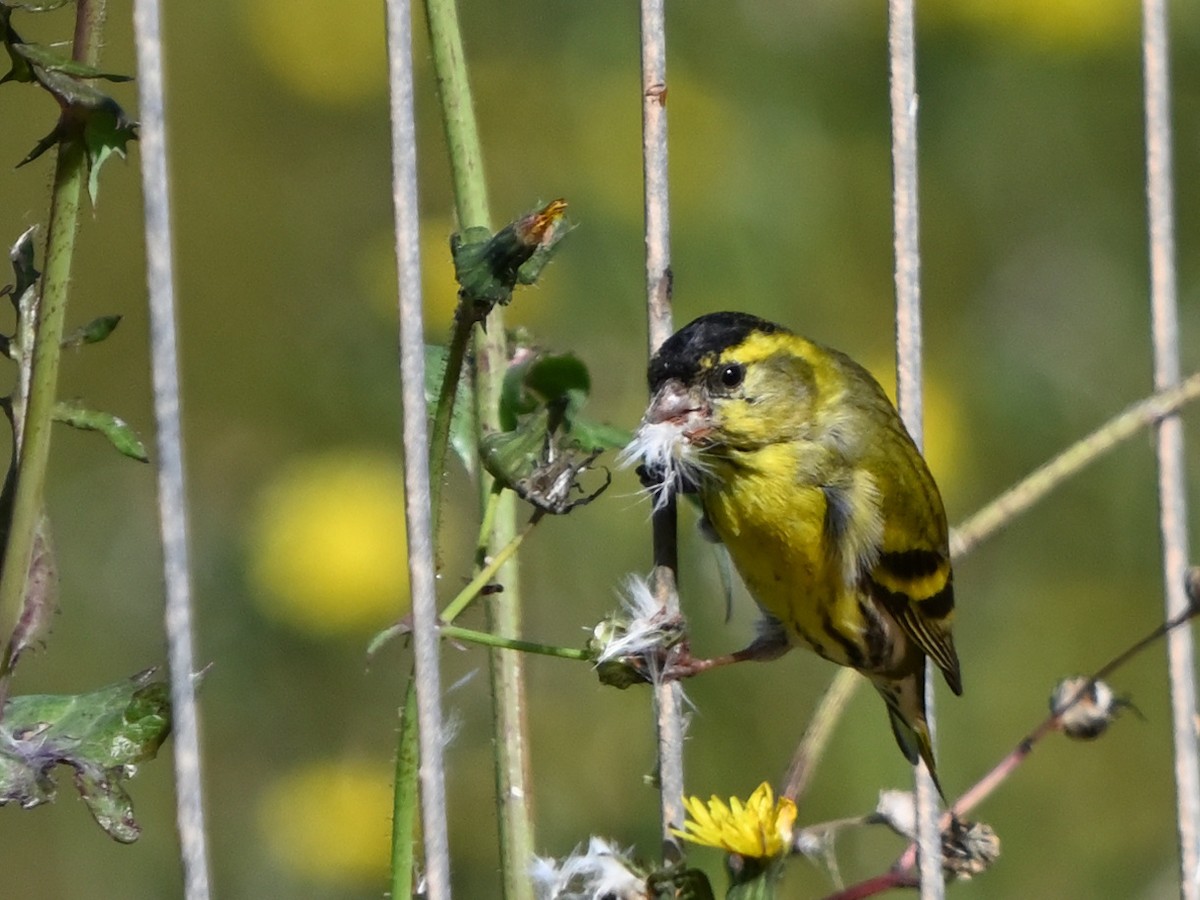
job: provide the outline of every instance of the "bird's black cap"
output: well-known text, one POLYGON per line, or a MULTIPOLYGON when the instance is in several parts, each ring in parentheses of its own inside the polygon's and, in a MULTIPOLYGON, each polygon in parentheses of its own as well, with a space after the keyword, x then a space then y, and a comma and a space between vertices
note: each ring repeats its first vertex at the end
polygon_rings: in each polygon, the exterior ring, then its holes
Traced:
POLYGON ((671 377, 688 384, 699 373, 702 360, 741 342, 754 331, 769 334, 789 331, 782 326, 749 314, 737 312, 718 312, 699 317, 682 328, 663 343, 649 363, 648 377, 651 393, 655 393, 671 377))

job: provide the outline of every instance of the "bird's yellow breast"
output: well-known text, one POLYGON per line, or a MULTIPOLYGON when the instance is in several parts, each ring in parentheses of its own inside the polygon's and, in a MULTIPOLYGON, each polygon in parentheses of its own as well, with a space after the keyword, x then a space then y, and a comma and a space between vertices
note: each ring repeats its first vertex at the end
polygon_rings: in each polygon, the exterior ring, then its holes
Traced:
POLYGON ((844 666, 852 664, 831 632, 849 636, 865 629, 854 586, 846 583, 844 567, 825 527, 828 499, 821 486, 803 483, 795 477, 794 448, 784 444, 768 446, 719 464, 702 489, 703 504, 710 523, 727 548, 752 597, 769 614, 784 624, 791 636, 844 666))

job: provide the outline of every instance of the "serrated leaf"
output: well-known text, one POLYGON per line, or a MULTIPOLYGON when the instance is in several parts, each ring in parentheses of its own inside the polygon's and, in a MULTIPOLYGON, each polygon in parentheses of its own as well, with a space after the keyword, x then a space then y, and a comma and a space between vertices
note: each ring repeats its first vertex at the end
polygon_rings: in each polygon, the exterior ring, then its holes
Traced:
POLYGON ((98 317, 85 325, 73 330, 62 339, 61 346, 65 349, 74 349, 86 344, 91 344, 103 341, 109 337, 119 324, 122 319, 122 315, 107 315, 98 317))
POLYGON ((519 417, 532 412, 540 406, 553 406, 569 418, 583 405, 590 390, 590 377, 584 363, 571 353, 555 354, 533 351, 527 357, 511 365, 505 375, 500 401, 499 420, 502 428, 509 430, 515 428, 519 417))
MULTIPOLYGON (((451 417, 450 430, 450 440, 451 446, 469 473, 474 475, 475 453, 474 392, 470 380, 466 378, 460 378, 451 417)), ((432 417, 438 400, 446 366, 447 348, 440 345, 425 345, 425 396, 432 417)))
POLYGON ((93 206, 98 202, 99 174, 105 162, 114 154, 124 159, 127 153, 126 146, 129 141, 137 139, 136 124, 127 118, 120 106, 113 102, 112 107, 96 111, 89 117, 84 129, 84 137, 88 168, 88 190, 93 206))
POLYGON ((72 60, 53 48, 22 42, 11 26, 8 13, 0 6, 0 22, 4 27, 4 42, 13 66, 0 81, 36 82, 55 97, 62 110, 54 129, 40 140, 18 165, 23 166, 37 159, 51 148, 62 142, 79 139, 83 141, 89 174, 88 189, 93 205, 97 203, 99 172, 108 158, 115 154, 125 157, 127 141, 137 139, 136 124, 113 98, 92 83, 95 78, 116 82, 131 80, 126 76, 104 72, 94 67, 72 60))
POLYGON ((76 0, 14 0, 7 0, 0 5, 14 9, 21 9, 28 12, 45 12, 55 10, 74 2, 76 0))
POLYGON ((571 419, 570 428, 571 436, 581 447, 591 450, 613 450, 625 448, 632 439, 632 432, 613 426, 576 416, 571 419))
POLYGON ((14 42, 9 45, 11 53, 20 57, 31 66, 39 67, 47 71, 65 74, 74 78, 101 79, 119 83, 133 81, 131 76, 105 72, 85 63, 74 60, 55 49, 44 45, 20 42, 14 42))
POLYGON ((141 831, 133 815, 132 802, 122 782, 133 774, 138 763, 154 758, 169 732, 171 720, 169 689, 165 682, 155 680, 156 669, 149 669, 121 682, 88 693, 76 695, 26 695, 12 698, 5 707, 0 733, 0 805, 13 802, 29 807, 54 800, 56 790, 52 772, 60 763, 70 766, 76 772, 76 786, 99 825, 116 840, 124 842, 135 841, 141 831))
POLYGON ((149 458, 144 444, 131 427, 122 419, 110 413, 89 409, 70 401, 59 401, 55 406, 53 419, 78 429, 95 431, 104 435, 119 453, 141 462, 148 462, 149 458))

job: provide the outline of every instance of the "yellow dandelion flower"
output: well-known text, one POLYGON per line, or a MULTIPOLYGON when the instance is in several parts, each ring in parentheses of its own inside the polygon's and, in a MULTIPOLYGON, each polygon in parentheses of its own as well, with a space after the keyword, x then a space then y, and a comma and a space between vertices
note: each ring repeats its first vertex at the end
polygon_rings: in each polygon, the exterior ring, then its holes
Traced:
POLYGON ((745 803, 732 796, 727 804, 714 794, 706 804, 698 797, 684 797, 684 804, 690 818, 684 822, 684 831, 672 829, 674 834, 691 842, 712 847, 753 859, 773 859, 785 855, 790 847, 797 811, 794 802, 788 798, 775 799, 770 785, 764 782, 756 789, 745 803))

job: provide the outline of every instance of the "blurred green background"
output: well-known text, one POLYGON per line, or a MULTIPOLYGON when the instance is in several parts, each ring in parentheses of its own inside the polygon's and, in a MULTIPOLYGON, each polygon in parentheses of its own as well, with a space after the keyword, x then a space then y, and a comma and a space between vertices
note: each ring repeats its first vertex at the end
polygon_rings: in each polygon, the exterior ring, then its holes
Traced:
MULTIPOLYGON (((375 898, 385 890, 392 748, 407 653, 395 643, 368 664, 365 643, 406 604, 398 472, 399 417, 384 49, 379 0, 214 0, 165 8, 170 139, 199 659, 212 665, 201 697, 214 881, 220 897, 375 898)), ((1150 388, 1139 17, 1133 0, 926 0, 918 24, 928 454, 954 522, 1150 388)), ((674 3, 667 21, 676 322, 722 308, 751 310, 846 350, 890 380, 893 294, 885 14, 881 4, 835 0, 674 3)), ((538 288, 522 291, 508 316, 550 346, 574 349, 592 369, 594 415, 632 428, 645 404, 638 38, 636 4, 464 0, 461 9, 497 224, 543 200, 566 196, 575 228, 538 288)), ((965 789, 1040 719, 1057 678, 1094 668, 1162 618, 1152 442, 1134 440, 958 564, 958 639, 967 695, 939 705, 941 776, 952 794, 965 789)), ((1051 739, 979 814, 1004 841, 998 866, 953 896, 1158 897, 1175 895, 1175 825, 1164 653, 1156 646, 1113 679, 1140 710, 1092 746, 1051 739)), ((118 457, 95 435, 57 432, 48 493, 62 576, 62 609, 46 648, 21 665, 17 690, 77 692, 116 680, 164 658, 153 471, 118 457)), ((538 850, 560 856, 595 832, 655 854, 657 797, 643 782, 654 764, 648 692, 604 690, 585 666, 535 657, 528 664, 538 850)), ((146 764, 132 785, 144 837, 128 848, 109 842, 74 796, 67 771, 55 806, 0 812, 3 895, 43 898, 173 897, 179 893, 168 758, 146 764)), ((151 437, 137 149, 104 171, 99 207, 84 214, 69 315, 75 325, 109 311, 126 316, 116 336, 65 359, 61 393, 119 413, 151 437)), ((773 663, 720 672, 689 684, 688 790, 745 797, 760 781, 778 779, 832 666, 800 652, 773 663)), ((626 471, 599 503, 542 525, 523 551, 528 637, 575 646, 613 605, 621 578, 648 568, 648 509, 626 471)), ((458 729, 446 752, 455 896, 495 897, 497 859, 484 657, 478 649, 445 650, 446 706, 458 729)), ((1200 11, 1182 2, 1172 11, 1183 369, 1200 366, 1200 11)), ((910 783, 877 698, 859 693, 799 814, 802 825, 869 810, 879 789, 910 783)), ((418 120, 429 338, 444 338, 455 294, 445 241, 453 227, 444 147, 420 21, 418 120)), ((6 245, 46 215, 51 158, 11 169, 55 122, 53 101, 24 85, 0 85, 0 216, 6 245)), ((688 521, 681 530, 684 598, 702 654, 743 645, 755 616, 743 593, 727 625, 711 553, 688 521)), ((467 573, 476 513, 473 489, 453 470, 443 554, 447 594, 467 573)), ((895 837, 849 832, 836 847, 847 880, 879 872, 901 848, 895 837)), ((112 2, 104 67, 133 72, 129 3, 112 2)), ((26 40, 58 40, 70 35, 69 12, 15 19, 26 40)), ((789 868, 787 896, 818 897, 831 886, 826 874, 800 860, 789 868)), ((1189 462, 1200 463, 1200 416, 1187 414, 1189 462)), ((718 853, 693 854, 720 881, 718 853)), ((133 110, 132 85, 114 91, 133 110)))

